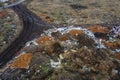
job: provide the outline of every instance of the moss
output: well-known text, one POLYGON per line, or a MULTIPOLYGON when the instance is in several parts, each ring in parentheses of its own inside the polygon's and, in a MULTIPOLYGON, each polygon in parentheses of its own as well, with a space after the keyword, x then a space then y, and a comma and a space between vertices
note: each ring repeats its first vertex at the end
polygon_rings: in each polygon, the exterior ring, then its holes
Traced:
POLYGON ((49 63, 45 64, 42 64, 41 66, 41 70, 45 73, 47 73, 52 69, 49 63))

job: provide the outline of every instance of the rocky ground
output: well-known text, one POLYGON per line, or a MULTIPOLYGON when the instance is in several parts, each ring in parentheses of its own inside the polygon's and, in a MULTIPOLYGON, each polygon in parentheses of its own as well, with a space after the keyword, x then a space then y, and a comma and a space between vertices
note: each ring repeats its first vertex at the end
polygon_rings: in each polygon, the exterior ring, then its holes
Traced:
POLYGON ((15 39, 19 34, 22 28, 22 26, 21 22, 18 17, 15 13, 15 12, 9 9, 5 9, 7 10, 1 10, 0 13, 0 52, 1 52, 15 39))
MULTIPOLYGON (((83 27, 84 29, 79 28, 79 29, 72 28, 68 26, 62 30, 61 28, 58 29, 56 28, 52 30, 47 31, 37 39, 34 40, 27 43, 26 44, 18 53, 18 54, 22 53, 20 54, 22 55, 16 55, 16 58, 12 59, 5 68, 5 69, 0 70, 0 79, 7 80, 119 80, 120 78, 120 27, 119 25, 106 27, 107 26, 100 26, 96 25, 94 26, 87 26, 87 28, 83 27)), ((52 24, 64 24, 62 23, 71 24, 79 24, 77 25, 86 24, 90 24, 113 23, 111 22, 119 23, 120 15, 119 16, 120 11, 119 6, 120 8, 120 0, 115 0, 117 1, 111 0, 48 0, 28 0, 28 2, 24 3, 28 8, 45 21, 46 21, 52 24)), ((2 24, 0 28, 2 29, 4 25, 5 25, 4 29, 0 32, 1 38, 0 37, 1 42, 0 43, 4 43, 5 44, 9 39, 9 44, 19 33, 19 27, 21 30, 20 22, 17 16, 8 18, 1 13, 2 15, 0 19, 1 19, 2 24), (7 36, 7 40, 3 40, 6 38, 7 36), (8 36, 9 34, 10 38, 8 36), (15 20, 16 22, 13 21, 15 20), (15 37, 13 38, 10 37, 15 37)), ((12 10, 7 10, 10 16, 11 15, 16 14, 11 11, 12 10)), ((71 27, 75 27, 77 26, 73 26, 71 27)))
POLYGON ((1 79, 6 80, 57 80, 119 80, 120 76, 120 33, 120 26, 115 26, 115 28, 108 28, 101 26, 95 25, 97 26, 89 26, 86 28, 73 26, 69 26, 65 28, 50 29, 46 31, 38 38, 28 42, 26 44, 18 53, 22 54, 18 55, 9 62, 7 66, 0 71, 0 75, 1 79))
MULTIPOLYGON (((25 3, 25 4, 29 9, 35 13, 45 21, 56 24, 60 24, 64 23, 71 24, 79 24, 77 25, 84 24, 93 24, 110 23, 112 22, 119 23, 120 17, 119 13, 120 11, 119 6, 120 8, 120 2, 119 0, 113 1, 115 0, 48 0, 27 0, 25 3)), ((1 23, 0 27, 1 29, 0 40, 1 44, 0 45, 1 46, 0 53, 2 49, 3 48, 5 47, 1 47, 6 43, 4 39, 7 39, 11 44, 11 40, 10 41, 8 36, 5 35, 11 35, 9 36, 13 35, 8 33, 13 33, 11 32, 7 33, 8 31, 8 26, 17 26, 18 29, 17 30, 15 34, 19 34, 20 31, 19 31, 21 27, 20 27, 16 25, 20 25, 19 22, 19 18, 16 16, 12 17, 12 15, 16 14, 13 11, 9 10, 2 10, 4 11, 0 11, 1 21, 0 19, 1 23), (2 27, 3 25, 5 26, 4 28, 2 27), (8 17, 6 16, 9 15, 8 17)), ((16 1, 17 0, 13 0, 5 3, 4 5, 10 4, 11 3, 16 1)), ((14 34, 14 32, 15 32, 12 27, 9 27, 9 30, 12 30, 14 34)), ((1 7, 4 4, 1 3, 0 4, 1 7)), ((10 39, 14 39, 15 37, 11 36, 13 37, 10 39)))

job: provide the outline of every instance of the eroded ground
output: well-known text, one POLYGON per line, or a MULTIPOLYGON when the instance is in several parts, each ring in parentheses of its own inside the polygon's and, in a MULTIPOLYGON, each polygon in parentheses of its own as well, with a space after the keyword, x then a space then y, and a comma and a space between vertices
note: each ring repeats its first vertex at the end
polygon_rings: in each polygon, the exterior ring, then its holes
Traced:
MULTIPOLYGON (((119 16, 120 11, 119 6, 120 8, 120 1, 118 0, 117 1, 111 0, 48 0, 27 0, 25 3, 25 4, 28 8, 34 12, 45 21, 56 24, 60 24, 64 23, 71 24, 97 24, 106 23, 110 23, 114 22, 115 23, 119 23, 120 19, 120 14, 119 16)), ((19 21, 19 19, 16 15, 16 17, 9 18, 5 17, 4 18, 0 18, 1 20, 1 32, 0 41, 1 41, 1 48, 4 48, 2 45, 5 45, 7 43, 3 41, 5 37, 11 44, 11 40, 8 39, 8 36, 6 38, 8 28, 7 26, 12 26, 10 25, 12 22, 10 24, 9 20, 10 18, 14 23, 14 19, 18 21, 19 21), (2 25, 5 23, 6 28, 2 29, 3 28, 2 25)), ((10 14, 14 15, 14 13, 9 13, 12 10, 8 10, 9 12, 5 12, 5 13, 1 11, 0 15, 2 16, 5 15, 10 14)), ((16 22, 15 25, 19 25, 19 22, 16 22)), ((17 1, 15 0, 10 1, 12 2, 8 2, 9 4, 13 2, 11 1, 17 1)), ((12 30, 13 29, 9 27, 11 31, 12 30)), ((15 31, 19 33, 19 28, 18 31, 15 31)), ((12 37, 11 39, 15 38, 16 37, 12 37)), ((1 6, 4 4, 0 4, 1 6)), ((9 35, 13 35, 11 34, 9 34, 9 35)), ((5 5, 7 5, 6 3, 5 5)), ((11 33, 13 32, 9 32, 11 33)))
MULTIPOLYGON (((60 29, 54 28, 53 30, 49 30, 48 34, 47 35, 47 31, 37 39, 34 40, 27 43, 26 44, 26 45, 17 53, 22 55, 16 55, 17 57, 11 60, 5 68, 0 71, 0 78, 4 80, 18 80, 16 79, 25 80, 59 80, 119 80, 120 72, 120 27, 119 25, 109 26, 101 26, 97 25, 85 27, 77 26, 80 28, 75 29, 76 26, 72 26, 72 28, 70 24, 70 26, 66 26, 69 28, 58 28, 60 29)), ((120 2, 119 0, 115 1, 113 0, 48 0, 33 0, 29 3, 27 3, 27 7, 34 12, 45 21, 52 23, 59 24, 65 23, 72 24, 94 24, 109 23, 113 22, 118 23, 120 18, 119 12, 120 2)))
POLYGON ((120 76, 119 72, 120 68, 120 33, 120 26, 115 26, 114 28, 110 27, 106 28, 105 26, 93 25, 95 26, 89 26, 85 28, 83 27, 78 26, 78 27, 74 26, 70 26, 52 29, 50 29, 46 31, 38 38, 28 42, 26 44, 18 53, 22 53, 20 55, 16 55, 14 59, 10 61, 6 67, 1 70, 1 74, 0 77, 5 80, 10 79, 14 80, 18 79, 22 80, 26 79, 31 80, 78 80, 119 80, 119 76, 120 76), (115 32, 113 31, 118 30, 115 32))

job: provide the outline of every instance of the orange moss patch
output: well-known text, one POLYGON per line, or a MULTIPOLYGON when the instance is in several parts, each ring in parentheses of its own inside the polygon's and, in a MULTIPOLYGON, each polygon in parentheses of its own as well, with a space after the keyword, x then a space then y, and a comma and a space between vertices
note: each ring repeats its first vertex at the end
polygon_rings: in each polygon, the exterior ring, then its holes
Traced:
POLYGON ((49 54, 50 54, 54 51, 53 50, 54 41, 47 41, 45 42, 40 44, 39 48, 38 46, 38 51, 42 52, 40 51, 44 50, 49 54))
MULTIPOLYGON (((72 37, 76 39, 78 34, 80 34, 85 33, 83 31, 79 30, 72 30, 68 32, 68 33, 72 35, 72 37)), ((67 32, 66 34, 63 34, 60 38, 61 41, 64 41, 69 39, 68 36, 67 32)))
POLYGON ((36 40, 36 41, 38 44, 45 43, 47 41, 52 41, 52 38, 49 36, 41 36, 41 37, 36 40))
POLYGON ((67 32, 66 34, 64 34, 61 36, 59 38, 60 41, 65 41, 69 39, 68 36, 67 32))
POLYGON ((6 16, 7 14, 8 16, 8 12, 4 11, 0 11, 0 18, 2 18, 6 16))
POLYGON ((99 32, 104 33, 108 33, 109 31, 107 28, 97 25, 93 26, 88 26, 90 27, 86 28, 94 33, 99 32))
POLYGON ((53 22, 54 20, 54 19, 48 16, 47 16, 43 19, 48 22, 53 22))
POLYGON ((40 16, 44 17, 42 16, 46 16, 48 15, 44 12, 43 11, 40 15, 40 16))
POLYGON ((19 57, 12 62, 12 64, 10 64, 10 67, 13 68, 23 68, 27 69, 32 58, 32 53, 26 53, 19 56, 19 57))
POLYGON ((49 22, 53 22, 55 20, 49 16, 45 13, 44 12, 39 15, 44 19, 42 20, 49 22))
POLYGON ((117 52, 116 58, 120 60, 120 51, 118 54, 117 52))
POLYGON ((73 36, 71 37, 76 38, 78 34, 80 34, 85 33, 81 30, 72 30, 68 32, 73 36))
POLYGON ((35 41, 39 44, 38 51, 42 52, 40 51, 44 50, 48 53, 52 53, 53 49, 54 39, 53 41, 52 37, 48 36, 43 36, 39 38, 35 41))
POLYGON ((120 48, 120 41, 113 42, 109 42, 103 41, 103 44, 107 47, 115 49, 116 48, 120 48))

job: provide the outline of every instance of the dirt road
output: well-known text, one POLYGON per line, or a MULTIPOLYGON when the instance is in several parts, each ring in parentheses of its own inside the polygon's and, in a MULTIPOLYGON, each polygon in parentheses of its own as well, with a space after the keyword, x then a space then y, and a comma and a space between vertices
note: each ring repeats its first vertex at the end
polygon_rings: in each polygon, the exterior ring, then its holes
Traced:
POLYGON ((39 36, 44 30, 49 28, 50 26, 50 25, 44 22, 38 17, 33 13, 30 11, 24 6, 20 4, 21 5, 17 5, 10 8, 13 9, 18 15, 23 22, 23 30, 20 34, 15 40, 15 41, 12 42, 10 46, 5 49, 0 55, 0 67, 3 67, 11 58, 15 56, 15 55, 22 47, 23 46, 24 46, 26 42, 33 39, 34 38, 39 36))

